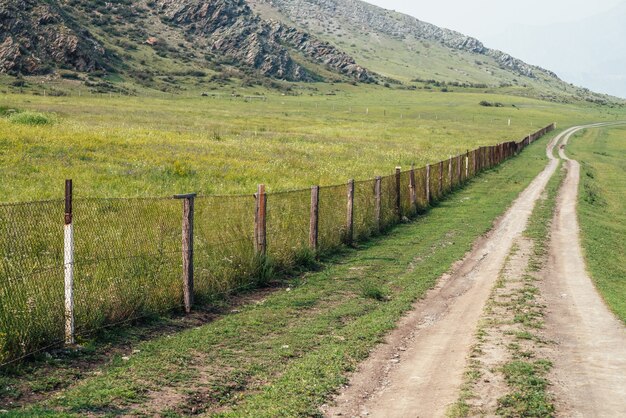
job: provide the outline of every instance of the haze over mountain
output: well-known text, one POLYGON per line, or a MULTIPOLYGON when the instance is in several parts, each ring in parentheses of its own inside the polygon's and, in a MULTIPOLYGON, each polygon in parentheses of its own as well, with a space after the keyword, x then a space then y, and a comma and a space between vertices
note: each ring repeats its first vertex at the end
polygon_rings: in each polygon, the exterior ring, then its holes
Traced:
POLYGON ((571 22, 540 26, 519 26, 518 31, 525 33, 524 37, 515 36, 516 31, 508 31, 497 36, 500 45, 507 45, 509 50, 532 62, 540 63, 552 69, 567 81, 590 88, 595 91, 612 94, 626 99, 626 1, 611 10, 597 15, 571 22))

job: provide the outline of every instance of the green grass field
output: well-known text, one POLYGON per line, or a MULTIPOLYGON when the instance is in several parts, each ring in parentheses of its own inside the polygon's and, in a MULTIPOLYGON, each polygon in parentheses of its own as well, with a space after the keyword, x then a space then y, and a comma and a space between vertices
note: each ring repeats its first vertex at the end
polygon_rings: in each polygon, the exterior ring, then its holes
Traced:
POLYGON ((609 306, 622 320, 626 322, 626 205, 624 198, 626 190, 626 127, 612 127, 611 128, 591 129, 578 134, 568 147, 568 155, 581 163, 581 181, 578 214, 582 232, 581 239, 587 262, 593 280, 609 306))
POLYGON ((196 413, 219 416, 308 416, 317 414, 317 409, 333 391, 345 383, 346 373, 367 356, 368 352, 425 291, 469 249, 476 238, 487 231, 496 217, 500 215, 546 164, 545 138, 531 146, 519 156, 471 181, 467 187, 456 192, 414 222, 400 225, 387 236, 371 240, 358 249, 351 249, 327 262, 320 271, 306 274, 287 283, 282 289, 203 326, 164 336, 127 348, 132 353, 126 361, 120 353, 94 369, 83 372, 71 358, 47 361, 43 372, 28 365, 0 381, 5 401, 12 400, 18 405, 35 389, 42 400, 10 414, 14 416, 79 416, 89 414, 117 415, 138 412, 174 417, 196 413))
POLYGON ((589 105, 563 105, 510 96, 481 94, 478 90, 450 93, 396 90, 372 86, 314 84, 293 86, 294 96, 281 96, 275 92, 246 89, 233 91, 241 97, 231 97, 230 92, 214 97, 157 97, 76 96, 52 97, 25 95, 2 95, 0 101, 0 164, 0 201, 9 202, 62 198, 64 178, 74 178, 76 197, 114 197, 167 196, 177 193, 229 194, 254 193, 257 183, 266 183, 270 191, 306 188, 314 184, 327 185, 343 183, 350 178, 365 179, 392 173, 395 166, 425 165, 477 146, 518 139, 554 121, 560 125, 616 119, 618 110, 589 105), (51 123, 41 124, 30 118, 20 118, 5 112, 13 108, 49 115, 51 123), (244 95, 267 93, 267 101, 245 100, 244 95), (505 104, 502 108, 478 106, 483 100, 505 104))

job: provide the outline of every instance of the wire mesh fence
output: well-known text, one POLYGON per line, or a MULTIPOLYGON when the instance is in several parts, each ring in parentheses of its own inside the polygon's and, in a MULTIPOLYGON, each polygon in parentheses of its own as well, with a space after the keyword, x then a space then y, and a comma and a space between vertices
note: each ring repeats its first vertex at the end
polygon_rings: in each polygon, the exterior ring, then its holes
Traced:
POLYGON ((187 196, 194 204, 184 206, 178 198, 118 199, 80 199, 73 201, 71 221, 73 236, 70 248, 64 231, 64 200, 0 205, 0 366, 42 349, 68 340, 68 331, 80 336, 106 326, 191 305, 194 301, 204 303, 233 290, 257 285, 269 264, 272 271, 286 271, 314 255, 328 253, 347 243, 363 240, 382 232, 406 218, 414 217, 468 179, 518 153, 526 146, 555 128, 551 125, 519 141, 481 148, 433 164, 373 179, 317 188, 317 200, 310 189, 268 194, 263 211, 259 210, 260 195, 222 196, 187 196), (71 330, 66 326, 70 315, 75 327, 71 330), (187 302, 184 289, 189 289, 193 297, 187 302), (66 304, 70 294, 74 305, 66 304), (191 265, 188 275, 184 271, 186 265, 191 265), (183 210, 191 206, 191 216, 183 210), (68 260, 68 247, 73 250, 68 260), (260 230, 264 240, 260 246, 260 230))

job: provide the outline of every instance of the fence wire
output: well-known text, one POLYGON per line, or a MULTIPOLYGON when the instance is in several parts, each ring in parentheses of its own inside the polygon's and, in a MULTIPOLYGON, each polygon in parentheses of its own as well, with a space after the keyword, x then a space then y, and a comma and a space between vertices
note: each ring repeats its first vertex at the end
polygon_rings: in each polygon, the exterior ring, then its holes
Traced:
MULTIPOLYGON (((354 236, 348 237, 348 184, 319 188, 317 248, 310 248, 311 189, 267 194, 265 232, 267 245, 262 264, 255 248, 256 199, 253 195, 231 196, 200 196, 194 198, 193 227, 193 261, 194 295, 197 302, 206 302, 235 290, 257 285, 264 266, 271 262, 273 272, 287 272, 313 255, 331 252, 346 242, 364 240, 422 212, 468 179, 514 155, 553 128, 553 124, 520 141, 480 148, 430 165, 429 177, 425 166, 379 178, 354 182, 352 227, 354 236)), ((144 199, 78 199, 73 202, 74 252, 74 310, 76 333, 85 335, 98 329, 149 315, 180 309, 183 304, 182 203, 175 198, 148 198, 144 199)), ((0 365, 64 340, 65 327, 64 278, 64 201, 50 201, 0 205, 0 365)))

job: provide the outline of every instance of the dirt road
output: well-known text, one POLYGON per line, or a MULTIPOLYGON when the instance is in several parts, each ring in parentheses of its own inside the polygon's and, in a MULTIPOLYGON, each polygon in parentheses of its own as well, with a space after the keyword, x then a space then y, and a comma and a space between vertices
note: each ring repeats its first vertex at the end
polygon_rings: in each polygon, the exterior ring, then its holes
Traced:
MULTIPOLYGON (((549 154, 550 161, 546 167, 517 199, 488 235, 475 245, 471 253, 460 262, 449 277, 443 277, 436 288, 430 291, 425 299, 418 302, 413 310, 387 339, 386 343, 378 347, 353 376, 349 385, 336 399, 336 407, 325 412, 330 416, 417 417, 431 417, 444 416, 447 407, 457 399, 469 350, 473 342, 475 330, 487 299, 515 239, 521 236, 536 202, 559 163, 549 154)), ((551 142, 549 149, 553 147, 566 131, 551 142)))
MULTIPOLYGON (((559 163, 553 156, 553 148, 583 127, 573 127, 558 135, 547 147, 548 165, 519 197, 486 237, 476 243, 471 253, 458 263, 450 275, 441 278, 439 283, 413 310, 359 368, 344 391, 338 395, 334 406, 323 411, 329 416, 415 417, 444 417, 448 406, 457 400, 468 356, 483 308, 514 241, 520 237, 537 200, 559 163)), ((575 214, 578 174, 576 162, 568 162, 571 166, 561 198, 553 243, 553 276, 545 290, 550 298, 550 327, 564 352, 555 366, 562 371, 558 375, 560 411, 567 417, 575 410, 583 411, 582 416, 626 416, 626 371, 625 367, 626 339, 624 328, 607 310, 587 276, 578 241, 578 228, 575 214)))
MULTIPOLYGON (((565 148, 559 148, 559 156, 566 161, 567 176, 559 197, 552 229, 549 264, 543 282, 542 291, 547 303, 546 331, 558 345, 555 351, 553 385, 557 403, 558 416, 577 417, 626 417, 626 328, 608 309, 596 290, 587 273, 580 245, 576 208, 580 169, 579 163, 566 157, 565 148)), ((563 138, 562 144, 567 145, 568 135, 563 138)))

